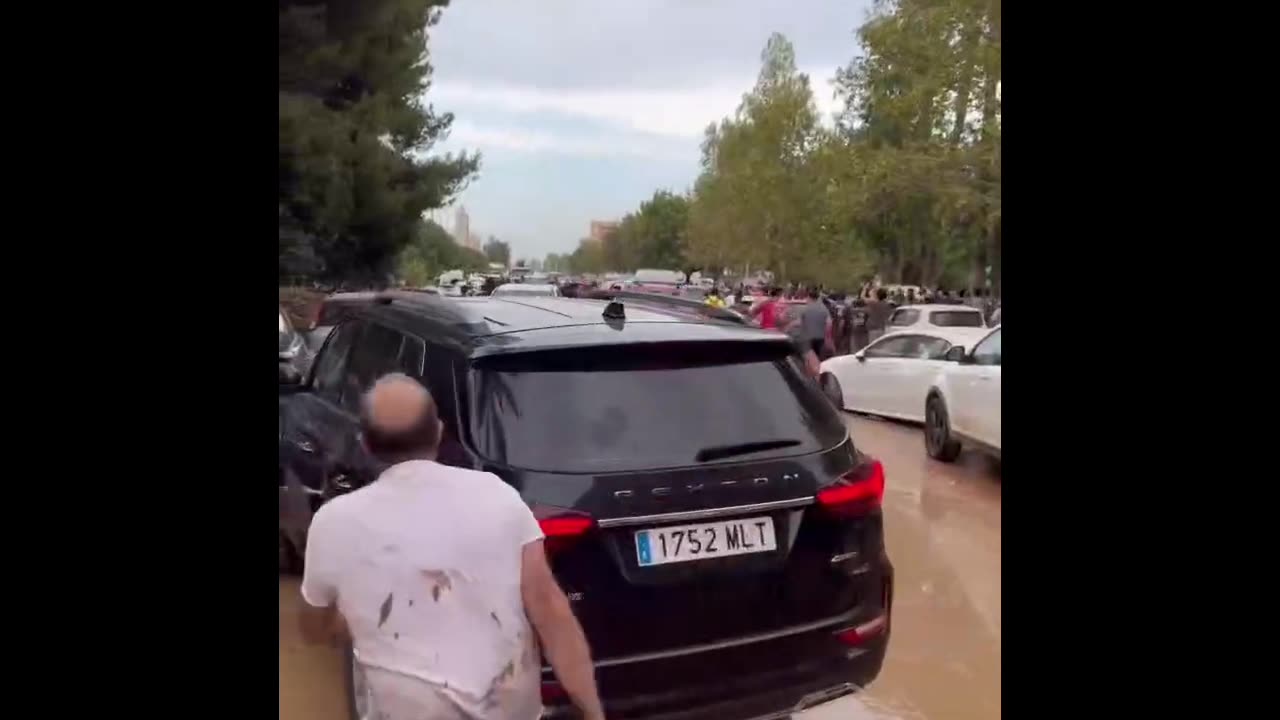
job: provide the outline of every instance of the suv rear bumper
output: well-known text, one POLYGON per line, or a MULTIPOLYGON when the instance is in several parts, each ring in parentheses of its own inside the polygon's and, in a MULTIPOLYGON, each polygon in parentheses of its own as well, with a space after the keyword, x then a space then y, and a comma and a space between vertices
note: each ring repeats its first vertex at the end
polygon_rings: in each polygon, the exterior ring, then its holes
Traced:
MULTIPOLYGON (((850 625, 846 622, 819 629, 754 643, 653 660, 598 667, 597 678, 607 717, 623 720, 761 720, 765 718, 781 718, 865 687, 879 675, 887 647, 889 628, 854 647, 838 639, 834 631, 850 625)), ((575 717, 565 706, 548 707, 542 717, 548 720, 575 717)))

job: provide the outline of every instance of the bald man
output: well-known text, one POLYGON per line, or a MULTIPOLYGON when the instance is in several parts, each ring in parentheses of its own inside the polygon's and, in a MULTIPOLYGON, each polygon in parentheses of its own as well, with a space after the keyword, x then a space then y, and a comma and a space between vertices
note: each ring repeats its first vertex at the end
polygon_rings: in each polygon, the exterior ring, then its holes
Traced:
POLYGON ((309 533, 302 590, 308 608, 303 617, 305 635, 314 642, 328 642, 345 621, 368 691, 370 706, 363 716, 388 720, 536 720, 541 714, 539 640, 562 686, 587 720, 603 719, 586 639, 547 563, 539 525, 519 494, 495 475, 443 465, 435 461, 443 427, 433 400, 422 384, 403 374, 381 377, 363 398, 362 439, 372 455, 390 465, 373 484, 327 502, 316 514, 309 533))

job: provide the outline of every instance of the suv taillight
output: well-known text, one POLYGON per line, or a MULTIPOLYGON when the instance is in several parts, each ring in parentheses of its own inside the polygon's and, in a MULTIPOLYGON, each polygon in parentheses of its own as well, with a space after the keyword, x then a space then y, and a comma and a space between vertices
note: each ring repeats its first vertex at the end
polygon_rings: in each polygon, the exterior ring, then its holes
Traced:
POLYGON ((589 515, 565 510, 561 508, 551 508, 544 506, 534 506, 533 512, 545 537, 544 547, 549 554, 554 554, 574 544, 594 528, 595 522, 589 515))
POLYGON ((840 517, 850 517, 863 515, 879 507, 882 501, 885 488, 885 477, 882 462, 873 459, 844 475, 833 484, 819 491, 816 498, 818 506, 828 513, 840 517))

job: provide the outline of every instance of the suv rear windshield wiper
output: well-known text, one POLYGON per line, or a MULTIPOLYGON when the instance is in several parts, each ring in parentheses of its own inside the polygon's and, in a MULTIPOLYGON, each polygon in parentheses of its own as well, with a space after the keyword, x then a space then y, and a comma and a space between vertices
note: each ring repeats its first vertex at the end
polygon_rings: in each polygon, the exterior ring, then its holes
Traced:
POLYGON ((695 461, 704 462, 774 449, 797 446, 801 444, 801 440, 791 439, 781 439, 777 440, 759 441, 728 445, 710 447, 699 450, 695 456, 695 461))

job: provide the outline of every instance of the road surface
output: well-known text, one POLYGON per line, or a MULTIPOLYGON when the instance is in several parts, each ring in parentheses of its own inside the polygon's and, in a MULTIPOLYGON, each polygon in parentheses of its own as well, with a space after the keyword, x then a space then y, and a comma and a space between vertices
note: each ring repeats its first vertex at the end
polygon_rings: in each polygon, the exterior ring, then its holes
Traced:
MULTIPOLYGON (((967 451, 954 466, 933 462, 925 455, 921 430, 914 426, 847 415, 856 445, 883 460, 886 472, 885 521, 888 549, 896 570, 893 628, 883 673, 864 693, 835 701, 800 714, 796 720, 992 720, 1000 719, 1001 486, 998 468, 984 457, 967 451)), ((280 720, 347 720, 340 658, 336 650, 304 646, 297 633, 298 594, 296 578, 280 578, 280 720)))

